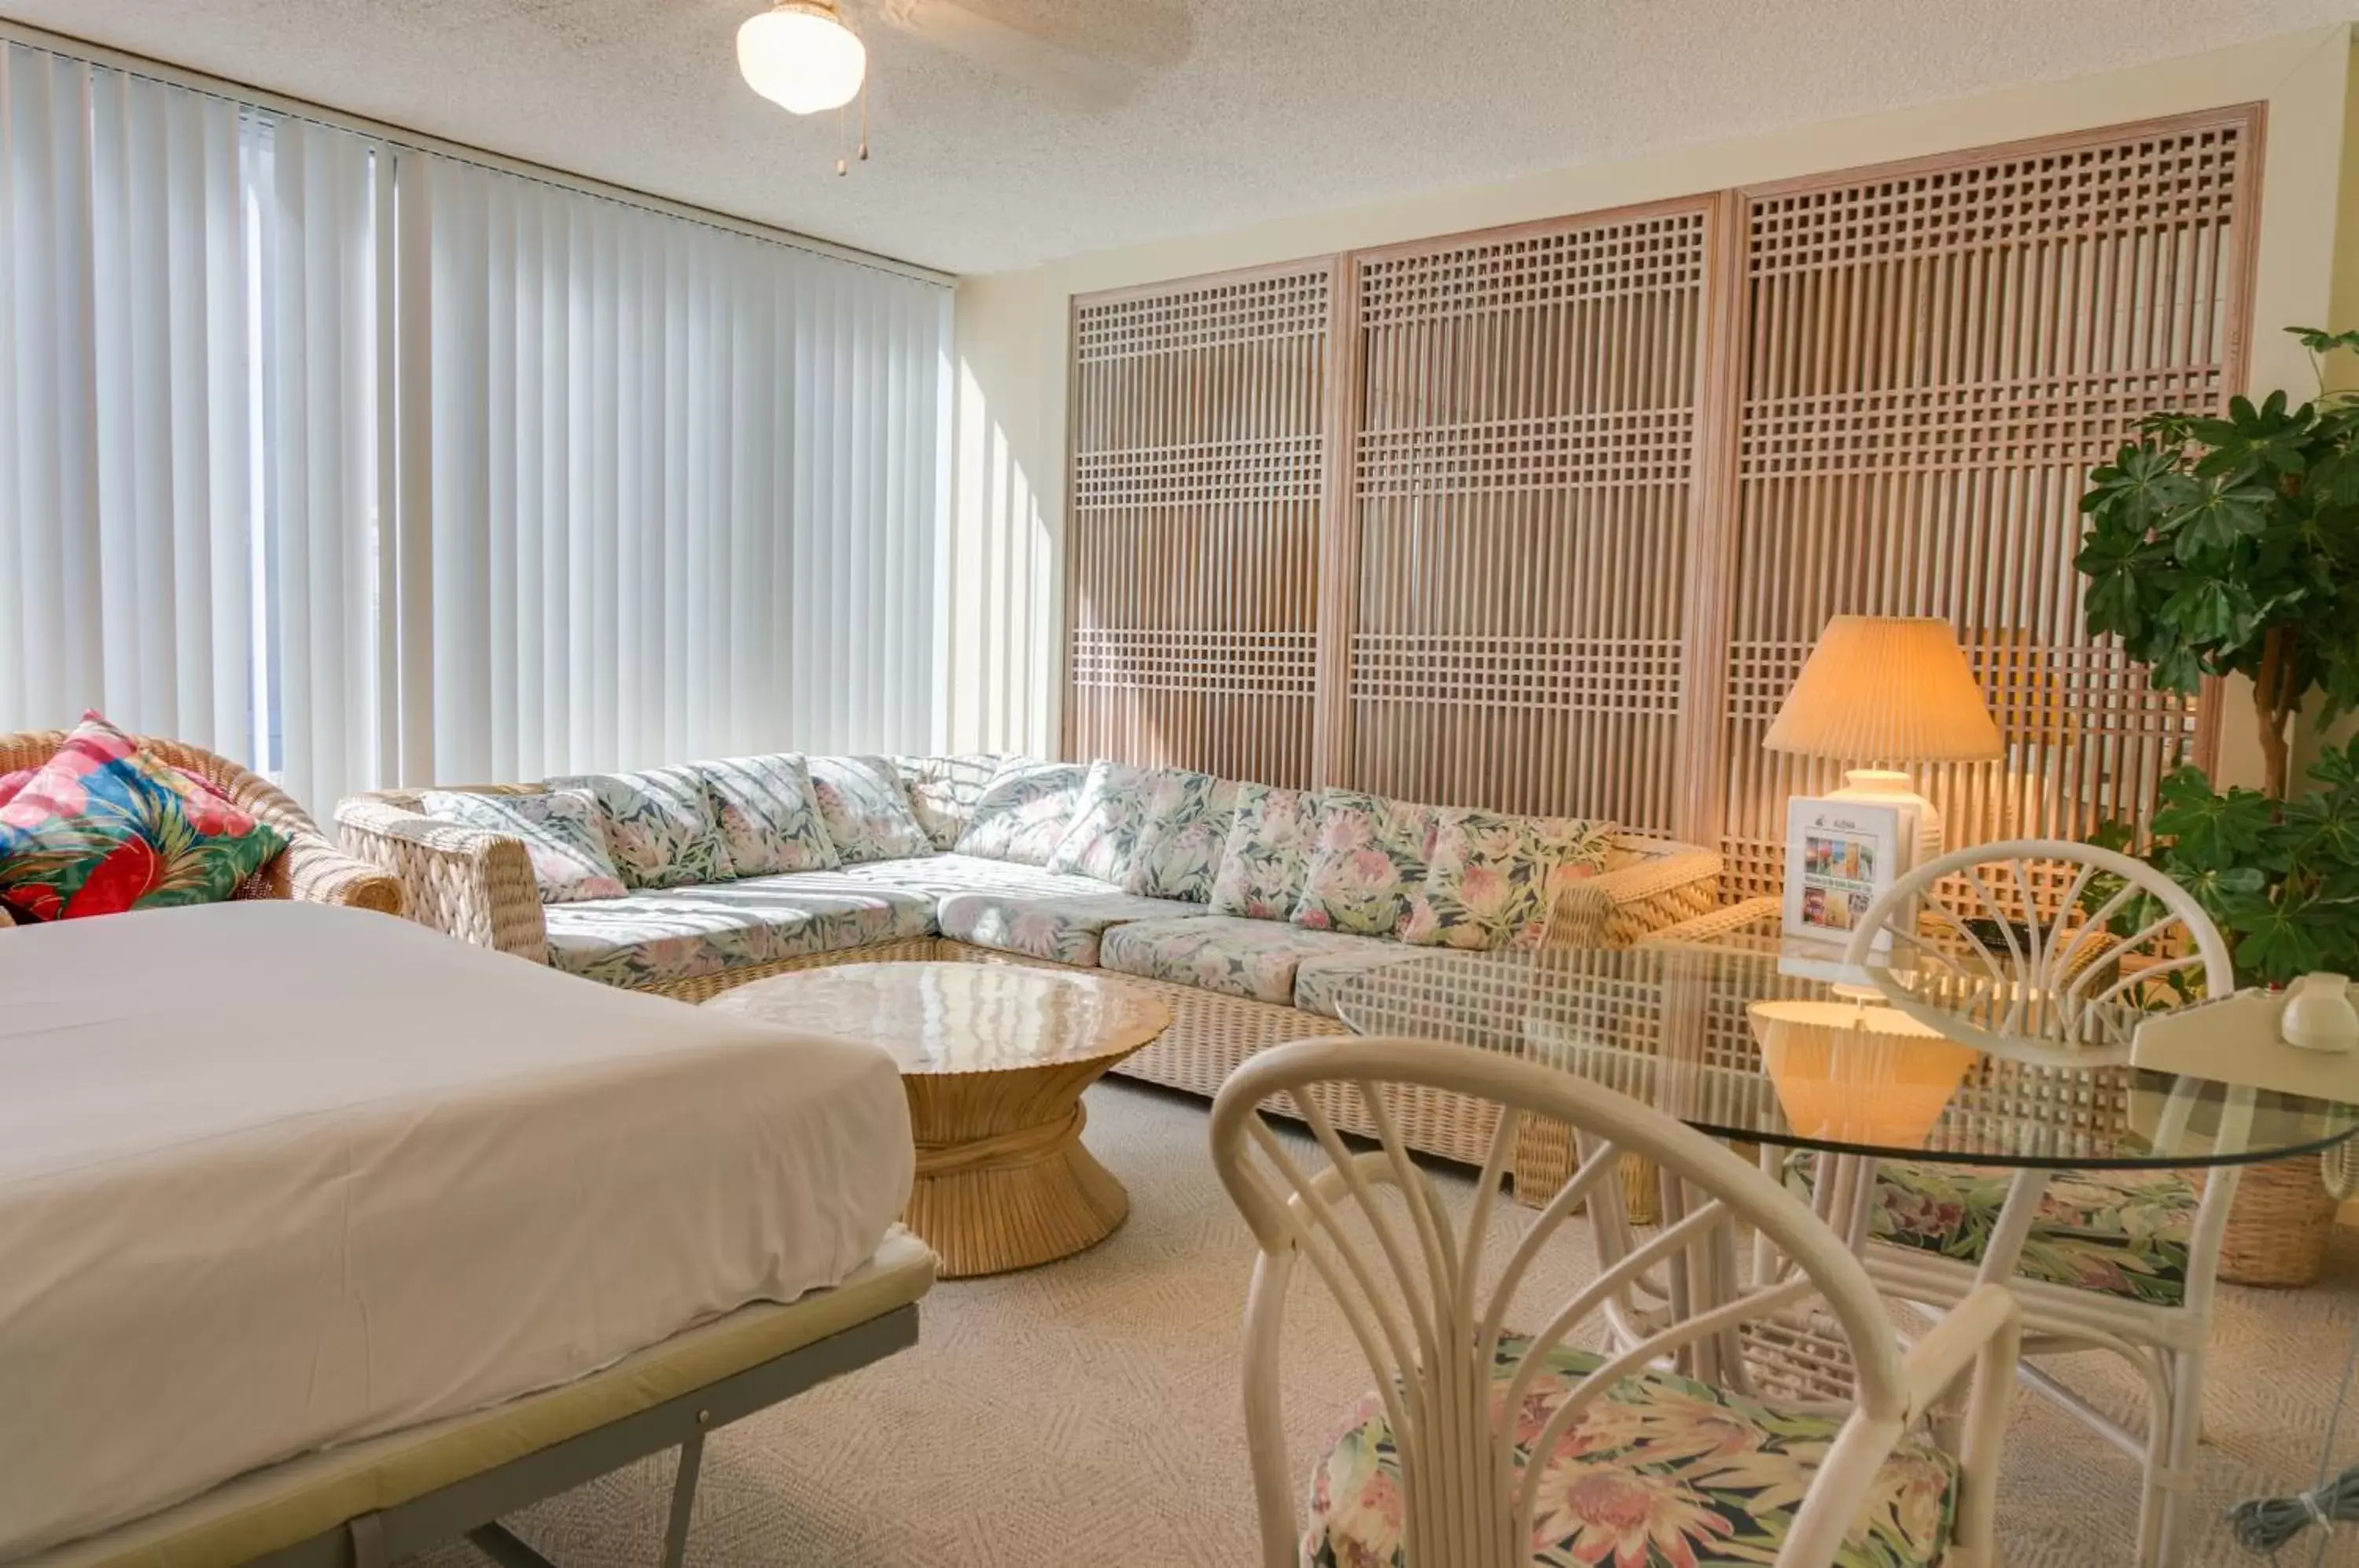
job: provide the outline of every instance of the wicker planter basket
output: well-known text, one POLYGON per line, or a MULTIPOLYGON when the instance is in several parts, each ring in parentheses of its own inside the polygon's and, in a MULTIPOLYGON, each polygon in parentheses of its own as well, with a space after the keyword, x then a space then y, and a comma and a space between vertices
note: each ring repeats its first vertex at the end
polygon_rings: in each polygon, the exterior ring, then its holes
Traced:
POLYGON ((2244 1168, 2225 1232, 2219 1270, 2220 1279, 2238 1285, 2293 1289, 2314 1283, 2321 1273, 2338 1205, 2323 1183, 2318 1156, 2306 1155, 2244 1168))

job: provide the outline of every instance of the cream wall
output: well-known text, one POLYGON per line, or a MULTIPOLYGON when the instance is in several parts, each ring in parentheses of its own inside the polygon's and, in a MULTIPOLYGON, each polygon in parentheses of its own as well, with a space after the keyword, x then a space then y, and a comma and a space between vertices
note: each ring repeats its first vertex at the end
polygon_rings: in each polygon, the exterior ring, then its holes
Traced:
MULTIPOLYGON (((956 471, 952 495, 948 739, 953 746, 1056 751, 1061 619, 1058 543, 1063 525, 1068 301, 1075 294, 2247 102, 2267 103, 2264 181, 2254 301, 2253 386, 2313 391, 2308 356, 2277 329, 2286 324, 2359 324, 2359 161, 2345 158, 2359 124, 2352 93, 2354 29, 2340 26, 2116 72, 1518 179, 1075 257, 1023 272, 962 279, 956 295, 956 471)), ((2258 754, 2244 696, 2231 692, 2222 771, 2232 779, 2257 779, 2258 754)))

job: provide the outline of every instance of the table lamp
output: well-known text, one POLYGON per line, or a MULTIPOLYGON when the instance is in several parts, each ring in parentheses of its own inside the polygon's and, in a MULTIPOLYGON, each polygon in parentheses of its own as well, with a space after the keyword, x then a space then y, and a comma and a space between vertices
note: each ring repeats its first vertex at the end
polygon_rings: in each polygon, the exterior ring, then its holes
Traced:
POLYGON ((1835 799, 1912 806, 1919 811, 1919 864, 1941 853, 1942 825, 1938 811, 1912 787, 1910 776, 1894 765, 1995 760, 2005 752, 1999 733, 1950 623, 1940 618, 1843 615, 1830 620, 1762 743, 1767 749, 1852 763, 1835 799))

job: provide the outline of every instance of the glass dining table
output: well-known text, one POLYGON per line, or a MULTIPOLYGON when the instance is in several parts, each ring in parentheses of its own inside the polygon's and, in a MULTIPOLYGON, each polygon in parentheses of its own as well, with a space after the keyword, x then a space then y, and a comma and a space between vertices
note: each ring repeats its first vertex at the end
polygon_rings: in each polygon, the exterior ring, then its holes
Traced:
MULTIPOLYGON (((1340 988, 1337 1013, 1354 1033, 1435 1038, 1543 1062, 1632 1097, 1704 1132, 1734 1143, 1874 1160, 1911 1160, 2000 1170, 2189 1170, 2270 1160, 2330 1149, 2359 1129, 2359 1106, 2131 1066, 2122 1051, 2012 1056, 1959 1042, 1882 1006, 1874 987, 1844 984, 1766 952, 1669 945, 1432 955, 1373 968, 1340 988)), ((1518 1148, 1517 1183, 1552 1190, 1567 1174, 1560 1151, 1518 1148)))

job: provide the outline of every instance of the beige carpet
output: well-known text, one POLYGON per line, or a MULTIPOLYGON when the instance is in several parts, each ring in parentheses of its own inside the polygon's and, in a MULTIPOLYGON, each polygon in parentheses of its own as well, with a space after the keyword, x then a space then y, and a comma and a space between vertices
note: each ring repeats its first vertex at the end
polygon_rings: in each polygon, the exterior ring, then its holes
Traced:
MULTIPOLYGON (((1060 1568, 1064 1565, 1253 1564, 1258 1561, 1238 1408, 1237 1329, 1253 1248, 1209 1168, 1201 1102, 1113 1083, 1092 1093, 1090 1142, 1133 1193, 1133 1216, 1113 1239, 1080 1258, 1020 1275, 940 1285, 923 1305, 922 1344, 915 1350, 726 1430, 710 1446, 689 1562, 700 1568, 1060 1568)), ((2204 1462, 2208 1512, 2256 1489, 2302 1485, 2316 1467, 2359 1301, 2359 1247, 2344 1243, 2325 1286, 2296 1294, 2228 1290, 2220 1326, 2204 1462)), ((2086 1568, 2125 1561, 2136 1498, 2136 1467, 2050 1405, 2020 1396, 2002 1506, 2003 1535, 2015 1568, 2086 1568)), ((671 1465, 666 1455, 547 1504, 515 1521, 526 1536, 571 1568, 645 1568, 658 1548, 671 1465)), ((1367 1375, 1308 1279, 1299 1282, 1288 1352, 1289 1420, 1305 1452, 1367 1375)), ((2134 1386, 2099 1360, 2075 1377, 2092 1393, 2125 1406, 2134 1386)), ((2246 1562, 2209 1519, 2200 1563, 2246 1562)), ((473 1549, 457 1545, 419 1561, 434 1568, 482 1568, 473 1549)), ((1556 1282, 1578 1279, 1589 1262, 1576 1240, 1555 1263, 1556 1282)), ((2359 1536, 2322 1560, 2359 1565, 2359 1536)), ((2359 1462, 2359 1430, 2345 1430, 2343 1462, 2359 1462)), ((2320 1561, 2306 1550, 2285 1563, 2320 1561)))

